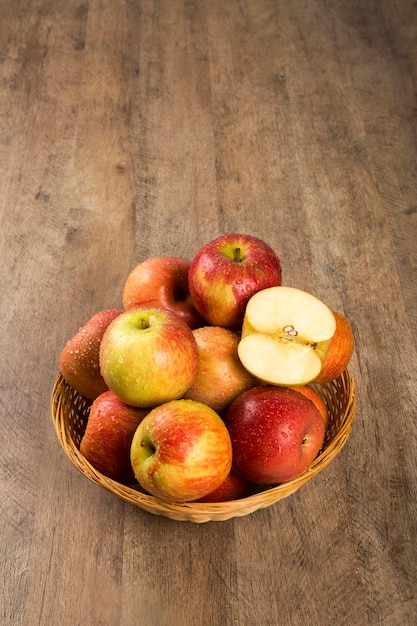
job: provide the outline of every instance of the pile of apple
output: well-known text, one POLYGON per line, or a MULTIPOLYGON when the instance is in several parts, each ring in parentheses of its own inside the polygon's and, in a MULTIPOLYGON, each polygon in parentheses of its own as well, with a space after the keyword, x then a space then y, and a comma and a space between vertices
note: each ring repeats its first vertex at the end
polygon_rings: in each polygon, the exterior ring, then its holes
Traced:
POLYGON ((225 234, 206 244, 191 261, 174 257, 153 257, 137 265, 128 276, 123 289, 123 308, 102 310, 92 317, 66 344, 60 355, 60 370, 67 383, 92 402, 85 432, 80 445, 81 454, 101 473, 124 484, 134 484, 164 502, 223 501, 244 497, 267 485, 275 485, 294 479, 307 469, 323 445, 329 414, 323 398, 309 383, 325 383, 338 377, 348 365, 354 346, 351 326, 343 314, 331 311, 326 304, 310 293, 281 284, 281 262, 272 248, 263 241, 247 234, 225 234))

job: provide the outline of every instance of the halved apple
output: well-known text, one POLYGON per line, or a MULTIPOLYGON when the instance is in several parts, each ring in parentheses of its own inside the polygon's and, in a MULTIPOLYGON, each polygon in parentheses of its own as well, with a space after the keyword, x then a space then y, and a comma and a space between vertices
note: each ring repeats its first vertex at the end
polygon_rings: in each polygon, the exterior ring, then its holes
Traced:
POLYGON ((315 296, 299 289, 285 286, 277 286, 262 290, 252 296, 247 304, 238 351, 241 362, 249 372, 262 381, 275 385, 303 385, 315 379, 319 374, 336 328, 335 316, 328 306, 315 296))

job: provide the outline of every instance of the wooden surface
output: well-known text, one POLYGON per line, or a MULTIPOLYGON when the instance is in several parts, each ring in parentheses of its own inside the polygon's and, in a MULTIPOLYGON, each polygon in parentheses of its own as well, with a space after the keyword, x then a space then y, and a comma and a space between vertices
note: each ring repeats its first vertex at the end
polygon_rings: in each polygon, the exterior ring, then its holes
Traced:
POLYGON ((416 385, 417 355, 417 180, 416 176, 417 4, 408 0, 120 0, 0 0, 0 46, 1 384, 1 564, 0 621, 6 626, 133 626, 325 626, 362 625, 407 626, 417 624, 416 385), (146 257, 161 254, 191 257, 206 241, 228 231, 249 232, 266 240, 282 259, 284 283, 311 291, 351 319, 357 348, 350 368, 358 386, 357 411, 348 445, 327 469, 288 499, 243 518, 201 524, 177 522, 146 513, 87 481, 68 461, 56 439, 50 415, 50 396, 63 343, 97 310, 120 305, 123 284, 131 268, 146 257))

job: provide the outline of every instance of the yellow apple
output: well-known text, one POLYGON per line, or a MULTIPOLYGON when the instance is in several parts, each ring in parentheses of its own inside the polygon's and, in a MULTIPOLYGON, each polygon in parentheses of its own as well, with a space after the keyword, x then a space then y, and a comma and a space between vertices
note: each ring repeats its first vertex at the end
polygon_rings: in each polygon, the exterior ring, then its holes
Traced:
POLYGON ((192 382, 183 398, 186 398, 205 403, 214 410, 221 414, 239 394, 258 383, 257 379, 252 376, 243 366, 238 356, 238 346, 240 337, 238 333, 229 329, 213 326, 205 326, 192 331, 197 343, 198 355, 198 361, 197 370, 192 382))

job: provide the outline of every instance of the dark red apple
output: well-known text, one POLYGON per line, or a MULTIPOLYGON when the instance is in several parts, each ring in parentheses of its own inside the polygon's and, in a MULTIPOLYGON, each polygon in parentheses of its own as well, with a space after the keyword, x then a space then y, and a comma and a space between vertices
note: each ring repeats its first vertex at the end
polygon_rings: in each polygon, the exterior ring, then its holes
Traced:
POLYGON ((61 372, 66 381, 77 391, 88 399, 93 400, 108 389, 100 371, 99 356, 101 341, 105 331, 112 321, 124 311, 118 309, 106 309, 95 314, 72 338, 68 340, 61 353, 59 363, 61 372))
POLYGON ((233 471, 246 480, 260 484, 278 484, 294 479, 304 472, 317 455, 323 443, 325 432, 325 424, 320 412, 312 401, 299 392, 285 387, 259 386, 242 393, 231 405, 227 411, 224 420, 229 432, 232 443, 233 455, 233 471))
POLYGON ((111 391, 107 391, 97 397, 91 406, 86 429, 80 445, 80 450, 84 457, 100 472, 110 478, 122 483, 129 484, 136 483, 130 461, 130 447, 136 429, 148 412, 147 410, 129 406, 123 402, 111 391))

